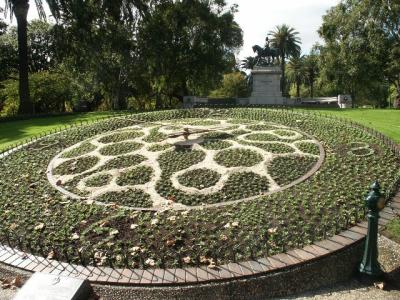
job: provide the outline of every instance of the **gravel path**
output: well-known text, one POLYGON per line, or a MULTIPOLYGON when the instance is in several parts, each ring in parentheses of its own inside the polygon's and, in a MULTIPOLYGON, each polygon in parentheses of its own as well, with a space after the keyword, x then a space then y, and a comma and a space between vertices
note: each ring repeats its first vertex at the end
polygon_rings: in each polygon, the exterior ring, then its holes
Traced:
POLYGON ((336 285, 331 287, 309 292, 292 297, 282 298, 279 299, 300 299, 309 300, 313 299, 318 300, 327 299, 332 300, 336 299, 345 300, 367 300, 371 299, 382 300, 400 300, 400 245, 382 236, 379 239, 379 260, 383 269, 386 273, 386 280, 388 283, 383 290, 370 285, 361 283, 357 280, 353 280, 350 282, 336 285))
MULTIPOLYGON (((387 300, 400 300, 400 245, 384 237, 379 237, 379 259, 386 274, 388 284, 386 286, 383 290, 376 288, 373 286, 362 283, 356 280, 352 280, 351 282, 340 284, 330 287, 309 292, 291 297, 279 298, 280 299, 324 300, 322 299, 333 300, 387 300)), ((16 295, 16 290, 4 290, 0 288, 0 300, 10 300, 16 295)), ((111 298, 100 298, 106 300, 111 298)), ((119 299, 115 297, 111 299, 119 299)))

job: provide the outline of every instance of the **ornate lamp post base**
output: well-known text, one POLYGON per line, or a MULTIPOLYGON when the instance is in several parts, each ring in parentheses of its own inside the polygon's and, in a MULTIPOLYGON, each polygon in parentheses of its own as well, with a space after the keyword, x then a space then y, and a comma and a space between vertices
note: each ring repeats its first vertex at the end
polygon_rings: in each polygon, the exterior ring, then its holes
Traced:
POLYGON ((364 253, 362 261, 359 267, 359 274, 361 279, 370 281, 375 280, 382 278, 384 273, 382 270, 378 261, 378 231, 379 209, 383 202, 381 198, 380 187, 379 183, 375 182, 371 187, 370 191, 365 200, 368 211, 368 230, 366 238, 365 245, 364 253))

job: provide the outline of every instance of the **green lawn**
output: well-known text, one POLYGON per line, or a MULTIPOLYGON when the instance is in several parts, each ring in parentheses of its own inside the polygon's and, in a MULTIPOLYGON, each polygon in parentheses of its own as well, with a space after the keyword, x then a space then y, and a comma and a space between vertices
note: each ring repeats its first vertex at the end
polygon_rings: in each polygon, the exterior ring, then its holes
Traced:
MULTIPOLYGON (((93 120, 100 117, 110 116, 116 113, 112 112, 97 112, 64 116, 30 119, 32 120, 13 121, 4 123, 0 123, 0 150, 14 143, 23 141, 32 136, 57 128, 86 120, 93 120)), ((314 109, 306 111, 330 114, 347 118, 380 131, 399 143, 400 143, 400 110, 384 110, 362 109, 352 109, 348 110, 332 109, 314 109)))
POLYGON ((15 143, 21 142, 33 136, 59 128, 62 126, 83 122, 81 121, 91 121, 97 118, 108 117, 108 116, 117 115, 113 112, 95 112, 93 113, 84 113, 71 115, 46 117, 34 118, 29 120, 13 121, 2 123, 0 123, 0 151, 15 143))
POLYGON ((364 125, 375 129, 383 133, 395 141, 400 144, 400 110, 388 109, 348 109, 344 110, 338 109, 314 109, 306 111, 312 111, 334 115, 340 117, 347 118, 360 123, 364 125))

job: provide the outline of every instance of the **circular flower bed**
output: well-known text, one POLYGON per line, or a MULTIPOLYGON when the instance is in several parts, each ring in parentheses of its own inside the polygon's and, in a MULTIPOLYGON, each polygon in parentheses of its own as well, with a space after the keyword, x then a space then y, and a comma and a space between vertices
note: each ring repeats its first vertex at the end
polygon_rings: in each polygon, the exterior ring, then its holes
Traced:
POLYGON ((364 219, 364 195, 373 180, 379 180, 386 195, 399 176, 400 162, 384 144, 362 130, 334 120, 287 111, 256 109, 228 109, 220 110, 198 109, 135 114, 63 131, 43 138, 23 147, 0 159, 0 242, 27 252, 79 264, 135 268, 213 265, 264 257, 309 244, 335 234, 364 219), (186 130, 191 133, 186 140, 182 133, 186 130))

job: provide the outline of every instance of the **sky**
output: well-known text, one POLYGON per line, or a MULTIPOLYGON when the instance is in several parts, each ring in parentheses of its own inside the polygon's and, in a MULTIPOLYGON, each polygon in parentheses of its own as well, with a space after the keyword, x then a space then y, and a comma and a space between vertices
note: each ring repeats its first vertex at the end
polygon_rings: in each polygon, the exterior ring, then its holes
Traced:
MULTIPOLYGON (((307 54, 316 42, 321 42, 317 32, 322 23, 322 17, 330 7, 338 4, 341 0, 278 0, 274 1, 268 0, 226 0, 229 5, 235 4, 239 4, 239 12, 235 15, 236 20, 243 30, 244 36, 244 44, 239 54, 240 59, 253 55, 252 46, 257 44, 263 46, 268 32, 274 29, 277 25, 286 24, 294 28, 300 33, 300 37, 302 41, 302 50, 303 54, 307 54)), ((31 6, 28 17, 31 20, 37 18, 37 14, 33 0, 30 0, 31 6)), ((4 0, 0 0, 0 7, 4 7, 4 0)))
POLYGON ((274 1, 268 0, 226 0, 230 5, 235 3, 239 5, 239 11, 236 15, 236 20, 244 32, 244 45, 238 57, 242 58, 253 55, 252 46, 257 44, 264 47, 265 39, 269 31, 273 30, 278 25, 287 24, 297 30, 302 41, 302 50, 303 54, 307 54, 316 42, 322 42, 318 35, 317 31, 322 24, 322 17, 330 7, 337 5, 341 1, 337 0, 278 0, 274 1))

